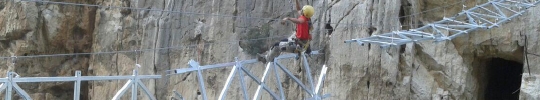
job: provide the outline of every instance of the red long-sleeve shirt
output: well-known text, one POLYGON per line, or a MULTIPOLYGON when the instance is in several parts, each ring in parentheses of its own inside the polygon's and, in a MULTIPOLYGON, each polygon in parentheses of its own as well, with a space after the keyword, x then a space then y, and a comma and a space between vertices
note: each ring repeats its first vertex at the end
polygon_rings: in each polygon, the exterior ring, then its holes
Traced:
POLYGON ((307 40, 311 39, 311 37, 309 31, 309 19, 302 15, 301 17, 300 15, 299 19, 305 20, 303 21, 305 22, 297 24, 296 37, 298 39, 303 40, 307 40))

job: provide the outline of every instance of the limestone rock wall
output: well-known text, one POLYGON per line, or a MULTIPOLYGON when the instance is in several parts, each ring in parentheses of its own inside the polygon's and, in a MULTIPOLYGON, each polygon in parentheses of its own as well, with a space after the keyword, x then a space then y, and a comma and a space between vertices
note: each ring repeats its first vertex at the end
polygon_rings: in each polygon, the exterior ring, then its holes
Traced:
MULTIPOLYGON (((192 59, 204 65, 231 62, 237 57, 241 60, 254 58, 254 54, 263 52, 274 42, 287 37, 294 31, 294 23, 281 23, 281 18, 297 16, 290 1, 254 0, 235 0, 231 1, 215 0, 62 0, 57 2, 67 2, 109 6, 113 7, 87 7, 46 3, 27 2, 16 0, 0 1, 0 55, 4 57, 19 56, 14 64, 7 58, 0 62, 4 67, 0 67, 0 72, 13 71, 24 77, 73 76, 75 70, 81 70, 83 75, 104 76, 131 75, 133 69, 138 69, 140 74, 149 75, 161 75, 166 70, 188 67, 187 62, 192 59), (75 53, 94 53, 101 52, 101 54, 46 57, 21 57, 24 56, 75 53), (167 11, 155 11, 132 9, 120 9, 114 7, 131 7, 162 10, 167 11), (134 66, 140 64, 140 69, 134 66), (127 51, 116 53, 107 52, 127 51)), ((482 31, 476 31, 449 41, 437 43, 425 42, 383 49, 376 45, 359 46, 355 44, 344 44, 343 40, 369 36, 404 29, 415 28, 441 19, 488 0, 306 0, 300 0, 302 4, 312 4, 317 11, 313 18, 315 28, 312 34, 314 38, 312 45, 314 50, 322 50, 323 55, 313 55, 309 58, 313 76, 317 76, 322 65, 326 64, 329 68, 322 94, 331 93, 330 99, 342 100, 387 99, 482 99, 486 82, 485 76, 486 62, 491 58, 499 58, 524 63, 524 71, 520 94, 520 99, 538 99, 537 65, 538 56, 528 55, 528 62, 524 56, 525 50, 533 54, 538 54, 538 28, 540 21, 534 17, 539 15, 538 8, 531 8, 528 13, 498 28, 482 31), (332 36, 327 36, 323 26, 329 19, 335 29, 332 36), (531 75, 528 70, 525 63, 529 63, 531 75)), ((143 81, 159 100, 171 99, 172 91, 179 91, 187 100, 202 99, 197 82, 196 72, 187 74, 166 76, 161 79, 143 81)), ((33 98, 58 99, 71 99, 73 86, 71 82, 58 82, 56 83, 20 83, 21 87, 26 90, 33 98)), ((95 81, 83 83, 82 98, 96 100, 111 99, 127 80, 95 81)), ((231 68, 211 70, 203 71, 208 99, 217 99, 231 68)), ((282 73, 279 73, 288 100, 305 99, 305 95, 293 81, 282 73)), ((298 77, 306 81, 300 62, 293 60, 285 61, 281 62, 298 77)), ((227 99, 240 99, 244 96, 240 93, 239 82, 235 81, 228 92, 227 99)), ((258 63, 245 66, 256 76, 261 77, 265 65, 258 63)), ((248 76, 239 77, 246 80, 251 98, 257 86, 248 76)), ((267 83, 276 83, 270 74, 267 83)), ((266 92, 260 98, 271 99, 266 92)), ((139 98, 147 98, 141 90, 139 98)), ((277 90, 275 84, 268 84, 272 89, 277 90)), ((123 99, 129 99, 127 94, 123 99)))

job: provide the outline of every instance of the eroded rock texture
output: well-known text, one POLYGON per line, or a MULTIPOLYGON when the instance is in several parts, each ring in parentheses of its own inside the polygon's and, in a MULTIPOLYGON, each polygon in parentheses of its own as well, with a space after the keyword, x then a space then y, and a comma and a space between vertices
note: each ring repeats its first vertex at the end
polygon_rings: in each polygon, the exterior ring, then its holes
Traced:
MULTIPOLYGON (((90 7, 11 0, 0 1, 0 55, 5 57, 19 56, 14 63, 8 58, 1 61, 0 72, 13 71, 24 77, 38 77, 73 76, 76 70, 81 70, 83 75, 96 76, 107 76, 130 75, 135 68, 144 75, 161 75, 166 70, 189 67, 185 64, 192 59, 204 65, 231 62, 237 57, 241 60, 254 58, 255 53, 264 53, 272 43, 289 36, 294 30, 294 23, 280 23, 283 17, 296 17, 292 1, 256 0, 95 0, 55 0, 55 2, 65 2, 107 6, 114 7, 90 7), (24 56, 103 52, 99 54, 40 57, 21 57, 24 56), (155 10, 121 9, 115 7, 133 7, 155 10), (141 64, 140 69, 134 64, 141 64)), ((424 100, 449 100, 490 99, 495 93, 492 87, 497 87, 499 82, 515 80, 507 84, 519 84, 519 87, 511 87, 499 93, 517 96, 521 99, 539 99, 538 63, 539 58, 538 27, 540 23, 538 7, 531 8, 529 12, 497 28, 472 32, 450 41, 435 43, 429 41, 388 48, 380 48, 376 45, 359 46, 355 44, 343 44, 344 40, 369 36, 399 30, 416 28, 455 14, 465 9, 487 2, 486 0, 300 0, 302 4, 311 4, 317 9, 313 19, 314 24, 312 49, 323 51, 323 55, 312 55, 309 59, 313 75, 317 76, 324 63, 330 68, 321 93, 331 93, 331 100, 366 100, 371 99, 384 100, 401 99, 424 100), (330 19, 335 30, 330 38, 323 26, 330 19), (503 72, 515 70, 519 75, 503 72), (509 77, 507 80, 493 80, 493 75, 497 79, 509 77)), ((196 72, 178 75, 166 76, 161 79, 143 81, 159 100, 170 99, 177 90, 187 100, 202 99, 197 82, 196 72)), ((42 98, 50 100, 72 99, 73 82, 56 82, 54 83, 18 83, 34 98, 42 98)), ((117 91, 122 87, 126 80, 84 82, 81 94, 83 99, 102 100, 111 99, 117 91)), ((208 99, 217 99, 231 68, 223 68, 203 71, 208 99)), ((292 79, 286 78, 284 72, 279 72, 287 100, 306 99, 306 95, 292 79)), ((282 60, 284 65, 303 81, 307 80, 299 61, 291 60, 282 60)), ((245 96, 240 93, 239 81, 234 81, 229 90, 227 99, 241 99, 245 96)), ((265 65, 259 63, 245 65, 255 76, 262 77, 265 65)), ((247 80, 249 97, 253 97, 257 86, 248 76, 237 78, 247 80)), ((273 74, 268 77, 266 82, 270 88, 277 90, 276 81, 273 74)), ((271 99, 270 95, 263 93, 262 99, 271 99)), ((139 98, 146 98, 145 94, 140 91, 139 98)), ((128 94, 121 99, 130 99, 128 94)))

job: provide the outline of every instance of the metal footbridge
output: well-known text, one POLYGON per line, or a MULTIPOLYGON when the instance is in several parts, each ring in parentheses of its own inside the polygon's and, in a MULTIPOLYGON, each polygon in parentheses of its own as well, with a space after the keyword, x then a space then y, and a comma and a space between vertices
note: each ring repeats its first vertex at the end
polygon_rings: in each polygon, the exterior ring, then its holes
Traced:
POLYGON ((462 11, 455 16, 447 18, 446 17, 439 21, 437 21, 415 29, 395 31, 381 34, 379 35, 373 35, 369 37, 353 39, 344 41, 346 43, 358 43, 359 45, 370 44, 375 44, 380 46, 381 48, 385 48, 391 46, 397 46, 409 43, 432 40, 431 41, 439 42, 453 39, 461 35, 474 31, 478 29, 489 29, 494 27, 498 27, 502 24, 509 21, 514 18, 524 14, 528 9, 536 5, 540 2, 536 0, 491 0, 486 3, 476 6, 470 9, 462 11))
MULTIPOLYGON (((306 55, 302 54, 302 60, 303 70, 308 81, 303 81, 292 73, 288 68, 291 68, 280 63, 280 60, 295 59, 298 54, 284 54, 275 58, 274 62, 267 62, 262 78, 259 78, 244 65, 258 63, 258 59, 242 60, 238 60, 237 57, 235 62, 224 63, 208 65, 200 65, 198 61, 190 60, 188 63, 189 68, 183 68, 179 69, 167 70, 164 75, 170 76, 191 73, 196 73, 200 91, 203 100, 208 100, 206 90, 205 84, 202 72, 207 70, 232 67, 223 89, 222 89, 218 98, 220 100, 224 100, 227 95, 227 91, 231 85, 236 76, 240 84, 241 89, 245 100, 251 99, 256 100, 260 99, 262 93, 268 93, 273 99, 280 100, 285 100, 286 96, 285 96, 280 76, 278 72, 280 71, 285 74, 285 76, 293 80, 307 96, 307 100, 320 100, 330 96, 330 94, 324 94, 320 93, 326 73, 327 69, 325 65, 321 66, 321 71, 317 79, 313 79, 311 72, 311 68, 308 63, 306 55), (243 76, 247 76, 253 80, 258 86, 252 98, 248 97, 248 91, 243 76), (271 78, 267 77, 273 73, 276 83, 268 83, 265 81, 271 78), (274 89, 269 87, 267 84, 276 84, 279 91, 274 91, 274 89)), ((155 96, 141 80, 142 79, 155 79, 162 78, 163 75, 138 75, 138 69, 133 70, 133 75, 127 76, 81 76, 81 71, 76 71, 74 77, 22 77, 14 72, 8 72, 6 78, 0 78, 0 92, 5 92, 5 96, 4 100, 11 100, 14 92, 19 96, 26 100, 33 100, 28 93, 23 90, 17 83, 55 82, 74 82, 73 100, 80 100, 81 86, 81 81, 92 81, 115 80, 128 80, 122 88, 118 90, 112 99, 115 100, 119 100, 127 91, 131 91, 131 100, 137 100, 139 87, 148 98, 146 99, 156 100, 155 96)), ((173 93, 175 99, 183 100, 182 94, 175 91, 173 93)), ((310 55, 316 55, 320 54, 319 51, 312 51, 310 55)), ((140 65, 136 63, 135 67, 140 67, 140 65)))
MULTIPOLYGON (((238 61, 237 59, 235 62, 201 66, 198 62, 191 60, 190 59, 189 64, 190 68, 179 69, 171 70, 167 71, 168 75, 183 74, 190 72, 196 72, 198 77, 199 85, 200 90, 202 90, 202 96, 204 100, 206 100, 206 94, 204 84, 204 80, 201 73, 202 70, 218 68, 223 68, 233 66, 232 70, 229 74, 223 89, 222 89, 218 98, 219 100, 223 100, 227 94, 227 90, 230 86, 235 77, 244 77, 245 74, 254 81, 258 86, 255 93, 251 99, 256 100, 260 99, 261 91, 263 90, 270 95, 273 99, 280 100, 285 100, 286 97, 282 86, 278 72, 280 71, 284 72, 287 77, 292 79, 304 92, 308 98, 307 100, 320 100, 330 96, 330 94, 321 94, 320 91, 323 85, 323 81, 326 74, 327 67, 323 65, 316 84, 314 84, 314 80, 310 70, 312 69, 309 65, 305 54, 301 54, 302 59, 303 71, 307 72, 304 74, 307 78, 307 84, 302 81, 297 77, 290 71, 287 69, 289 68, 280 63, 280 60, 293 59, 298 55, 294 54, 285 54, 275 58, 274 62, 267 62, 262 78, 258 78, 254 74, 244 67, 245 64, 251 64, 259 62, 255 59, 238 61), (269 88, 267 84, 272 84, 264 82, 269 79, 268 77, 272 72, 272 68, 275 78, 278 91, 273 91, 269 88)), ((240 93, 244 95, 243 99, 248 100, 250 99, 248 96, 247 90, 244 78, 239 78, 240 86, 242 90, 240 93)), ((310 55, 316 55, 320 53, 317 51, 313 51, 310 55)), ((179 94, 177 97, 181 97, 179 94)))

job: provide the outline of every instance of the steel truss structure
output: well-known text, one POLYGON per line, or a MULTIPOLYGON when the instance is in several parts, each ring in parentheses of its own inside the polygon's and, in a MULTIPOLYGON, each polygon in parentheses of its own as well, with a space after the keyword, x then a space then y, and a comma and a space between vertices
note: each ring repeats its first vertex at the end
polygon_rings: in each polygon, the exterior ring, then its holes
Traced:
POLYGON ((12 100, 13 89, 21 97, 26 100, 33 100, 28 93, 23 90, 23 89, 19 87, 17 83, 53 82, 75 82, 74 89, 74 100, 79 100, 80 94, 81 81, 92 81, 115 80, 128 80, 124 86, 117 92, 113 98, 113 100, 119 100, 127 90, 131 88, 131 100, 137 100, 137 90, 139 86, 151 100, 156 100, 156 99, 143 82, 139 81, 142 79, 154 79, 161 78, 161 75, 138 75, 137 70, 133 70, 133 76, 81 76, 81 71, 76 71, 75 76, 73 77, 20 77, 17 73, 13 72, 7 72, 7 78, 0 78, 0 82, 4 82, 0 86, 0 92, 6 91, 4 100, 12 100))
MULTIPOLYGON (((312 77, 311 73, 311 69, 304 54, 302 54, 302 61, 304 68, 303 70, 306 72, 305 76, 307 76, 308 81, 308 85, 304 84, 299 78, 293 75, 286 67, 279 63, 279 60, 293 58, 297 56, 296 54, 286 54, 276 57, 274 62, 267 62, 262 78, 258 78, 251 72, 242 65, 255 63, 259 62, 255 59, 239 61, 237 57, 235 62, 224 63, 211 65, 206 65, 202 66, 197 62, 191 59, 188 64, 189 64, 190 68, 186 68, 170 70, 166 71, 167 75, 185 74, 191 72, 196 72, 198 80, 199 86, 203 100, 207 100, 206 96, 206 92, 204 84, 204 80, 201 73, 202 70, 221 68, 229 67, 233 67, 229 74, 223 89, 221 91, 218 100, 224 100, 226 97, 228 88, 229 88, 234 77, 238 77, 241 89, 242 89, 243 99, 249 100, 244 78, 240 78, 246 75, 250 77, 254 81, 258 84, 257 90, 251 99, 254 100, 258 100, 260 97, 262 89, 263 90, 270 94, 271 97, 276 100, 285 100, 284 90, 281 85, 280 78, 278 74, 278 68, 285 73, 287 77, 293 79, 310 98, 307 100, 320 100, 330 96, 330 94, 321 95, 320 90, 322 87, 323 81, 325 78, 327 67, 324 65, 318 78, 316 86, 314 86, 312 77), (278 92, 275 92, 270 89, 265 81, 270 73, 272 68, 277 79, 276 84, 279 90, 278 92)), ((174 92, 178 99, 181 99, 182 97, 179 93, 174 92)), ((318 51, 314 51, 310 54, 319 54, 318 51)))
POLYGON ((526 12, 528 8, 533 7, 539 3, 540 1, 534 0, 491 0, 486 3, 479 5, 467 10, 462 11, 453 17, 447 18, 446 17, 439 21, 415 29, 395 31, 378 35, 374 35, 370 37, 365 38, 361 38, 343 41, 346 43, 351 43, 355 42, 362 46, 366 43, 376 44, 381 46, 381 48, 385 48, 391 46, 397 46, 402 45, 407 43, 430 40, 437 42, 453 39, 460 35, 465 34, 478 29, 489 29, 500 25, 516 17, 521 15, 526 12))
MULTIPOLYGON (((201 66, 197 61, 190 60, 188 64, 191 68, 186 68, 170 70, 167 70, 165 75, 170 75, 185 74, 196 71, 199 84, 202 94, 203 100, 207 100, 202 71, 204 70, 231 67, 233 67, 221 92, 218 100, 223 100, 226 96, 227 90, 235 76, 239 77, 243 77, 245 74, 255 81, 259 85, 254 96, 253 95, 253 100, 258 100, 260 97, 262 89, 263 90, 270 94, 275 100, 284 100, 285 98, 284 92, 281 85, 280 78, 278 74, 278 68, 289 77, 295 81, 310 98, 307 100, 320 100, 330 96, 329 94, 321 95, 319 91, 321 90, 324 78, 326 75, 327 66, 323 66, 315 87, 314 86, 310 67, 308 63, 305 55, 302 55, 302 61, 309 85, 306 86, 300 79, 292 74, 286 67, 279 63, 279 60, 291 58, 295 58, 297 54, 287 54, 276 57, 274 62, 268 62, 263 75, 262 78, 258 78, 251 72, 242 65, 247 64, 251 64, 259 62, 255 59, 239 61, 237 58, 235 62, 201 66), (279 90, 278 92, 274 92, 266 85, 265 81, 272 67, 273 69, 279 90)), ((149 98, 151 100, 157 100, 154 96, 141 80, 142 79, 157 79, 162 77, 162 75, 138 75, 138 69, 133 70, 133 75, 129 76, 81 76, 81 71, 76 71, 74 77, 20 77, 16 72, 8 72, 6 78, 0 78, 0 92, 6 91, 4 100, 12 100, 13 90, 24 99, 28 100, 32 100, 29 94, 19 87, 17 83, 53 82, 75 82, 74 89, 74 100, 80 100, 80 93, 81 81, 92 81, 115 80, 128 80, 122 88, 114 95, 113 100, 119 100, 127 90, 131 89, 131 100, 137 100, 137 89, 140 87, 149 98)), ((246 88, 245 82, 243 78, 239 78, 244 96, 245 100, 249 99, 246 88)), ((183 99, 179 92, 174 91, 175 98, 183 99)), ((311 55, 319 54, 319 51, 313 51, 311 55)), ((136 63, 137 68, 141 66, 136 63)))

